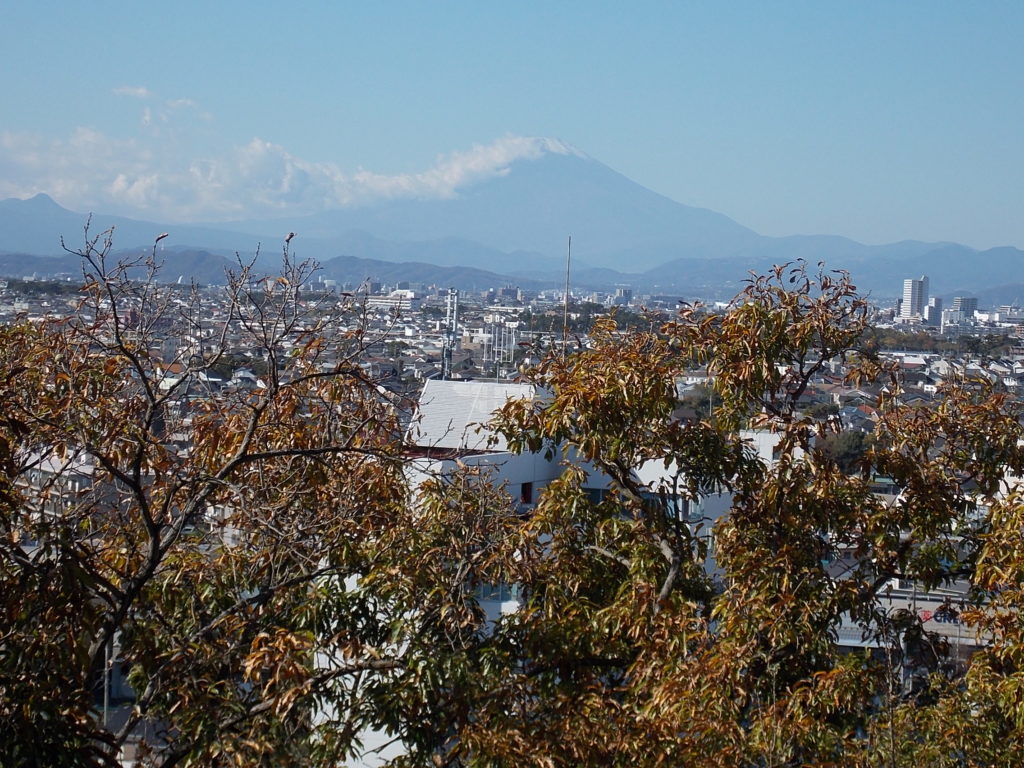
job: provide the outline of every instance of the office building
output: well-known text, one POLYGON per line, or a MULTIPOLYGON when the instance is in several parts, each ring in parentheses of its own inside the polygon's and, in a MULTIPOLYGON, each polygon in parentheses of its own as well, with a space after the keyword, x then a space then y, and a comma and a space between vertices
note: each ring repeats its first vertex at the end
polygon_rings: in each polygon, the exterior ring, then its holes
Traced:
POLYGON ((958 296, 953 298, 952 309, 961 312, 968 317, 973 317, 974 312, 978 310, 978 299, 975 297, 962 297, 958 296))
POLYGON ((902 303, 900 307, 900 318, 904 319, 917 318, 923 319, 925 315, 925 308, 928 302, 928 279, 925 275, 918 279, 911 278, 904 280, 902 303))

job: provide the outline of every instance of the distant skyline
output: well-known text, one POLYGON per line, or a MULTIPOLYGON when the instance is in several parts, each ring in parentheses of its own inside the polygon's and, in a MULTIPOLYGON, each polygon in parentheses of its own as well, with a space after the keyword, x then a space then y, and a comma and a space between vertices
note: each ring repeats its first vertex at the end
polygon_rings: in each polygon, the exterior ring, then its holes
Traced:
POLYGON ((977 248, 1024 244, 1024 102, 1024 4, 1017 2, 740 2, 530 3, 316 2, 278 7, 227 0, 214 4, 13 0, 5 5, 0 37, 7 65, 0 70, 0 198, 48 193, 66 207, 166 220, 221 220, 306 213, 384 196, 447 196, 500 171, 511 161, 546 151, 581 151, 678 203, 714 209, 765 235, 834 233, 872 244, 908 239, 958 241, 977 248))

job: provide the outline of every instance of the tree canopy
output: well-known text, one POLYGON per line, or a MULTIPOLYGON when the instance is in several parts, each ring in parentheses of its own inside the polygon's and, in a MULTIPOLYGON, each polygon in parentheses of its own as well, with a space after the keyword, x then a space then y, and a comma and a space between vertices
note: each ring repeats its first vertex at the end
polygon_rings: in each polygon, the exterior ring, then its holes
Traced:
POLYGON ((7 764, 109 766, 129 744, 142 765, 345 765, 356 758, 369 728, 402 745, 394 765, 480 766, 673 765, 1010 765, 1024 758, 1021 602, 1024 598, 1024 503, 1012 479, 1024 470, 1020 405, 984 382, 957 379, 934 405, 904 405, 898 374, 862 345, 868 308, 846 275, 791 265, 751 279, 727 311, 713 315, 685 307, 663 327, 624 332, 602 317, 578 351, 555 350, 525 374, 545 395, 507 403, 492 425, 514 451, 548 453, 563 461, 560 473, 525 510, 477 464, 458 460, 443 471, 413 472, 401 407, 358 364, 371 335, 355 308, 299 299, 311 269, 285 251, 281 276, 257 281, 244 263, 228 282, 220 324, 201 328, 199 298, 164 291, 155 280, 128 280, 124 265, 109 264, 110 238, 99 238, 81 249, 86 278, 81 309, 72 320, 0 327, 0 526, 0 711, 7 764), (836 421, 797 407, 801 396, 830 360, 845 361, 851 381, 883 380, 876 435, 851 464, 824 447, 836 421), (891 608, 892 584, 911 583, 921 592, 963 584, 954 618, 979 648, 966 668, 915 612, 891 608), (258 386, 211 388, 207 376, 240 344, 264 349, 268 366, 258 386), (676 380, 693 365, 706 366, 715 395, 707 418, 679 422, 676 380), (518 610, 488 617, 480 595, 503 584, 516 590, 518 610), (712 493, 729 496, 729 513, 712 524, 687 513, 712 493), (110 701, 111 665, 117 662, 131 685, 124 702, 110 701), (743 439, 749 428, 773 436, 774 454, 767 459, 743 439), (875 493, 874 476, 884 474, 899 495, 875 493), (861 639, 857 648, 840 641, 849 628, 861 639), (608 492, 588 492, 598 475, 608 492))

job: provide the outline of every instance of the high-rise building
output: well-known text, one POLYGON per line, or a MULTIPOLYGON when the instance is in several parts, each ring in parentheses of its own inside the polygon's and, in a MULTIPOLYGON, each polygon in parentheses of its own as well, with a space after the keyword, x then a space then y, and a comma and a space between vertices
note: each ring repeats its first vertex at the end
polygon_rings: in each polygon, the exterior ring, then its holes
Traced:
POLYGON ((930 297, 924 311, 924 319, 926 324, 932 326, 939 326, 941 323, 941 318, 943 306, 943 301, 941 297, 930 297))
POLYGON ((967 317, 972 317, 974 312, 978 309, 978 299, 975 297, 958 297, 953 298, 952 310, 963 312, 967 317))
POLYGON ((925 308, 928 302, 928 279, 926 275, 918 279, 911 278, 904 280, 903 295, 900 313, 900 318, 925 318, 925 308))

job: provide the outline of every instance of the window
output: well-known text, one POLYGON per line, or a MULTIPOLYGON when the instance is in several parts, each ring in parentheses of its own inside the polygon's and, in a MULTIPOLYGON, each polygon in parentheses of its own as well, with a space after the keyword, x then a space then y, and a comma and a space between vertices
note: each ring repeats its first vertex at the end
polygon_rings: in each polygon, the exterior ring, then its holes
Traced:
POLYGON ((520 504, 533 504, 533 482, 526 482, 521 484, 520 504))

